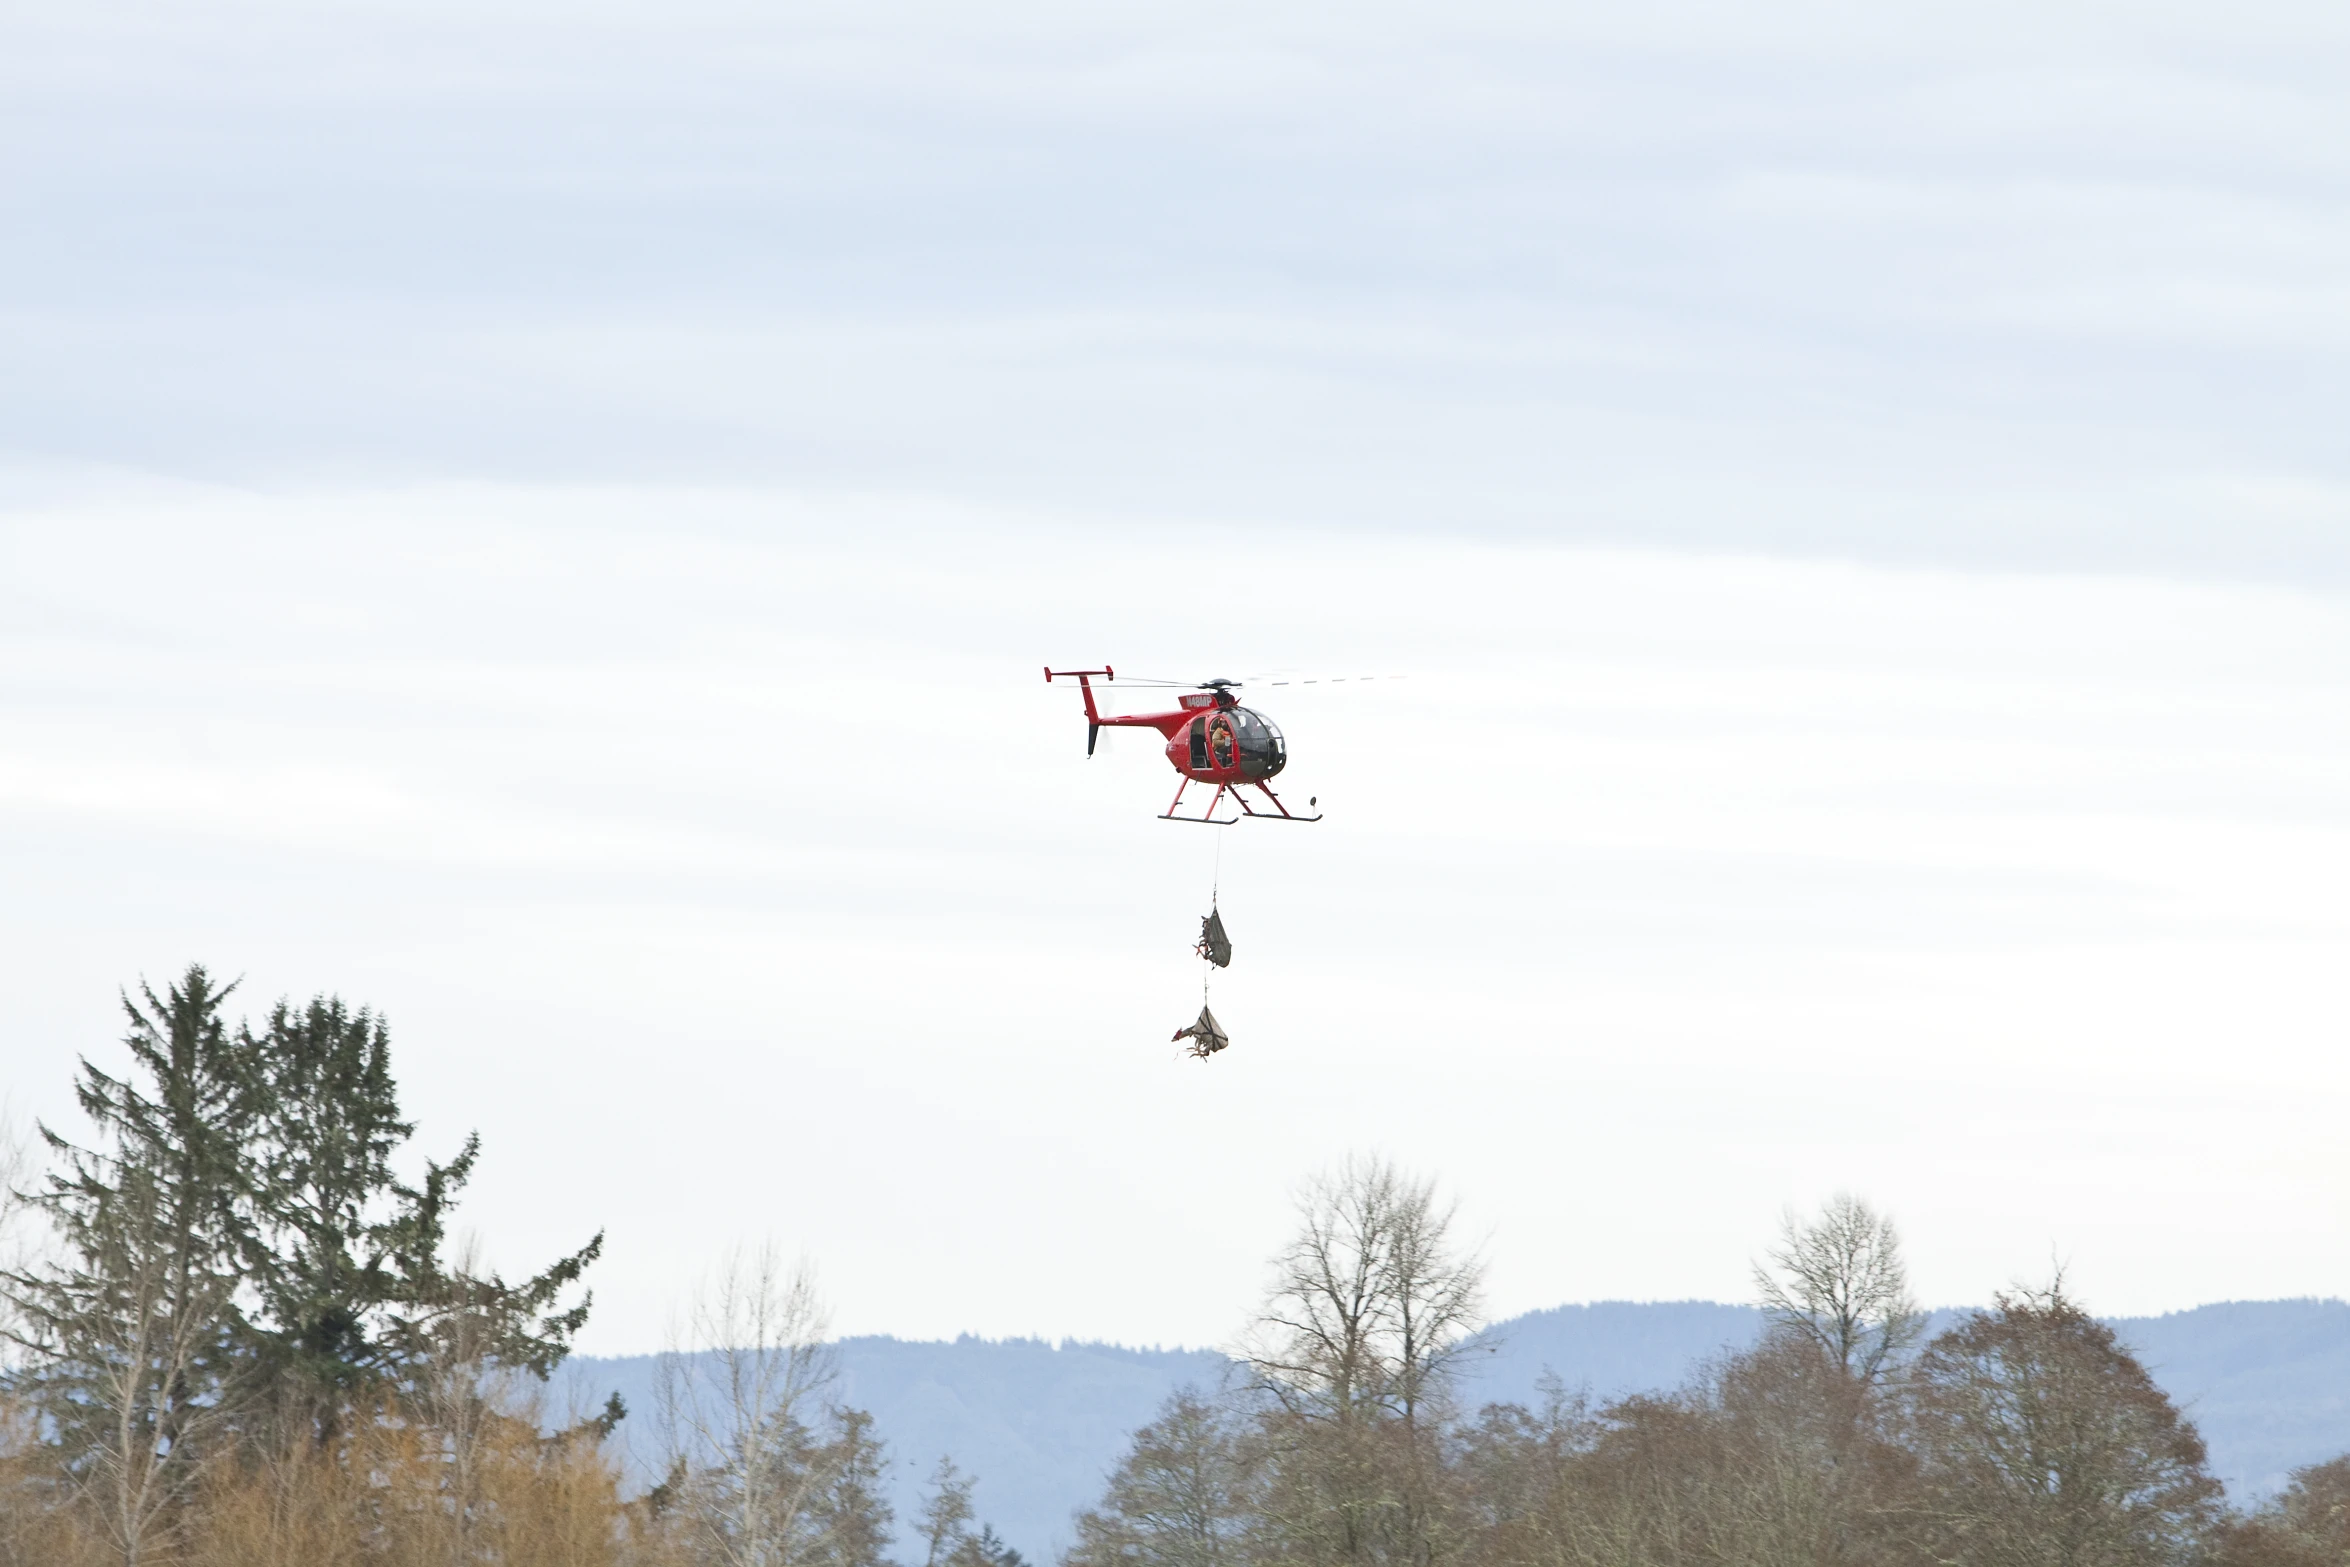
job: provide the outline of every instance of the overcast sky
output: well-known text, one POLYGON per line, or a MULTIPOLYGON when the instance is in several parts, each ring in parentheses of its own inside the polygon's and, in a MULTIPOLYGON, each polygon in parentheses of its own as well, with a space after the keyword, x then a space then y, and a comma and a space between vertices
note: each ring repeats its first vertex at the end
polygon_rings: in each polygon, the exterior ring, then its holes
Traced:
POLYGON ((2117 1311, 2346 1288, 2350 759, 2350 18, 2321 6, 1376 7, 73 6, 0 14, 0 1072, 20 1111, 63 1115, 74 1054, 114 1050, 113 987, 198 960, 245 976, 249 1004, 326 988, 385 1008, 428 1146, 485 1133, 475 1221, 515 1267, 609 1227, 592 1348, 650 1349, 693 1274, 739 1238, 808 1250, 846 1330, 1221 1341, 1241 1320, 1301 1175, 1368 1145, 1446 1178, 1491 1246, 1500 1311, 1604 1297, 1738 1296, 1779 1208, 1850 1186, 1906 1223, 1925 1294, 1962 1302, 2067 1257, 2092 1304, 2117 1311), (1106 661, 1150 675, 1408 673, 1400 687, 1261 696, 1329 821, 1222 834, 1223 905, 1240 955, 1215 992, 1234 1049, 1200 1066, 1163 1041, 1199 1004, 1188 950, 1220 835, 1156 823, 1173 775, 1133 736, 1088 764, 1075 700, 1037 667, 1106 661))

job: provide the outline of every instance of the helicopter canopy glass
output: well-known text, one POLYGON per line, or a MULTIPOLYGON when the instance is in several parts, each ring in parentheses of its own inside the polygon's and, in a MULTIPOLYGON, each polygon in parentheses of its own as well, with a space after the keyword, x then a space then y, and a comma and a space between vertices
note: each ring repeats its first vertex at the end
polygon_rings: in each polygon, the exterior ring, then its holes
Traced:
POLYGON ((1230 713, 1237 740, 1241 765, 1250 777, 1262 779, 1273 776, 1282 770, 1286 761, 1285 741, 1277 726, 1253 710, 1236 706, 1230 713))

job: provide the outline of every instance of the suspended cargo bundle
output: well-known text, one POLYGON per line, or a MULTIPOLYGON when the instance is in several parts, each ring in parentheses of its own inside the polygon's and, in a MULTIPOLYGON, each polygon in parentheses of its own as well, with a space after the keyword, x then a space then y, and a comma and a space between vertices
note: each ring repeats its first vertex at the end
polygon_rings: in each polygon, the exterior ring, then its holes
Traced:
POLYGON ((1195 950, 1198 956, 1218 967, 1228 967, 1232 957, 1232 949, 1218 910, 1212 909, 1210 915, 1203 918, 1201 934, 1195 950))
POLYGON ((1174 1041, 1193 1040, 1188 1052, 1196 1058, 1205 1059, 1228 1046, 1229 1038, 1204 1004, 1200 1014, 1194 1025, 1176 1032, 1173 1037, 1174 1041))

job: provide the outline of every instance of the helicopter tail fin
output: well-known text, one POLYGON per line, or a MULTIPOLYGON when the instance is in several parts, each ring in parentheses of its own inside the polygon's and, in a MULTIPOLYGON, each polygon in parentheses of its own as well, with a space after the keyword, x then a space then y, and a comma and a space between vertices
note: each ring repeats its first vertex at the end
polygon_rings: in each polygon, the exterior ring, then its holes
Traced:
POLYGON ((1090 677, 1097 676, 1114 680, 1114 670, 1107 666, 1097 670, 1056 671, 1047 666, 1044 670, 1045 679, 1049 684, 1056 678, 1075 678, 1079 681, 1082 699, 1089 724, 1088 756, 1093 755, 1093 744, 1099 729, 1099 715, 1090 686, 1090 677))

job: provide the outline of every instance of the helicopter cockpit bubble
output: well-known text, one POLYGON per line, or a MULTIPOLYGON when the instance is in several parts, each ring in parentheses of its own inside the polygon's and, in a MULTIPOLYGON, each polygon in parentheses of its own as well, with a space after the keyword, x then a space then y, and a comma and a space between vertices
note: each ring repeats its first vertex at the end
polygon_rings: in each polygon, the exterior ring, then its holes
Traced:
POLYGON ((1268 779, 1280 773, 1286 765, 1286 749, 1284 739, 1278 727, 1255 711, 1245 707, 1236 707, 1228 714, 1236 731, 1240 766, 1245 775, 1252 780, 1268 779))

